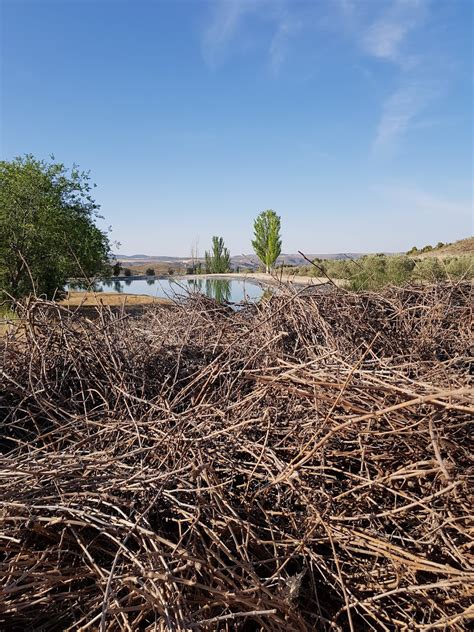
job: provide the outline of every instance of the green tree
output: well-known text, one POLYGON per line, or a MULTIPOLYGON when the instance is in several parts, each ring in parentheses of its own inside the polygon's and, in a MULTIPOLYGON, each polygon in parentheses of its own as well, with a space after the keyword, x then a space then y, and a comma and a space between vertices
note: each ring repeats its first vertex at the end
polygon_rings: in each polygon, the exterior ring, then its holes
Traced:
POLYGON ((126 277, 130 277, 132 276, 132 272, 130 268, 124 268, 124 276, 126 277))
POLYGON ((120 274, 121 266, 120 262, 116 262, 113 266, 112 268, 112 272, 113 276, 119 276, 120 274))
POLYGON ((277 259, 281 252, 281 237, 280 233, 281 223, 280 217, 272 209, 261 212, 254 222, 254 238, 251 242, 255 252, 264 266, 267 273, 271 272, 277 259))
POLYGON ((33 292, 51 298, 57 291, 61 292, 67 279, 71 277, 92 277, 107 270, 110 251, 108 236, 95 225, 99 206, 91 196, 92 187, 88 173, 80 172, 75 165, 70 171, 62 164, 37 160, 31 154, 11 161, 0 161, 0 289, 2 294, 19 298, 33 292))
POLYGON ((155 275, 155 271, 153 267, 152 269, 151 267, 146 269, 146 275, 149 276, 153 276, 155 275))
POLYGON ((225 247, 223 237, 212 236, 212 248, 211 252, 205 251, 205 265, 207 273, 224 273, 230 271, 231 259, 229 250, 225 247))

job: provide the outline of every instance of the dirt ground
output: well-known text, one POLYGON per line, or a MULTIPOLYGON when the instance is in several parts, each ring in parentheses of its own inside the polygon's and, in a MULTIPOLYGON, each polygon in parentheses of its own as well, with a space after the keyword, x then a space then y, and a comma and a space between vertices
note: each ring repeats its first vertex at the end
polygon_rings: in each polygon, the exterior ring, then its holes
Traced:
POLYGON ((70 307, 78 307, 80 306, 95 307, 99 305, 104 305, 118 307, 137 306, 141 306, 153 304, 169 304, 171 301, 165 298, 155 297, 147 295, 121 294, 109 292, 91 293, 93 292, 70 292, 67 298, 63 299, 60 304, 70 307))

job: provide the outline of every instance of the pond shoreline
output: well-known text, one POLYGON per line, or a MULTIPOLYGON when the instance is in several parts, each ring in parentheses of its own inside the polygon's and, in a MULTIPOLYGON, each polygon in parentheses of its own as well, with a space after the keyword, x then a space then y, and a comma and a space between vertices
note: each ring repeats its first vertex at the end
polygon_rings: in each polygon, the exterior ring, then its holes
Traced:
POLYGON ((130 309, 152 304, 172 304, 177 299, 197 291, 221 302, 240 304, 244 302, 257 300, 268 290, 278 293, 279 289, 292 288, 300 293, 304 291, 323 292, 330 288, 330 282, 325 278, 289 275, 269 275, 261 273, 235 273, 186 275, 173 277, 160 275, 156 277, 138 275, 126 277, 111 277, 96 281, 95 287, 84 288, 76 287, 73 281, 67 289, 67 294, 61 303, 69 307, 91 308, 104 305, 130 309))
MULTIPOLYGON (((294 274, 272 275, 256 272, 249 273, 239 272, 230 272, 226 273, 216 273, 172 275, 159 275, 153 276, 149 275, 115 276, 105 277, 102 279, 96 279, 96 283, 105 281, 112 282, 118 281, 122 282, 133 281, 158 281, 162 280, 169 281, 203 280, 208 279, 246 281, 263 286, 277 286, 283 284, 290 284, 310 286, 319 285, 324 285, 331 282, 342 287, 345 281, 341 279, 333 279, 330 281, 324 277, 298 276, 294 274)), ((80 283, 81 279, 70 279, 67 283, 80 283)))
POLYGON ((335 279, 331 281, 324 277, 320 277, 300 276, 288 274, 278 275, 273 276, 263 273, 240 273, 205 274, 193 275, 186 275, 180 278, 194 280, 205 279, 246 281, 263 286, 269 286, 273 287, 283 285, 291 284, 310 287, 315 286, 326 285, 330 283, 343 288, 345 281, 341 279, 335 279))

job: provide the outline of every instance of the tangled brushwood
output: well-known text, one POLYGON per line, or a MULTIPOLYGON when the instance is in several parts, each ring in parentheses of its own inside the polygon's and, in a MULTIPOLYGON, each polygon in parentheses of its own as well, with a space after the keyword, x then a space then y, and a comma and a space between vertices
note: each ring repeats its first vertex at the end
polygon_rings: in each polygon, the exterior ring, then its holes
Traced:
POLYGON ((284 294, 237 312, 203 298, 191 298, 180 306, 152 307, 136 318, 103 309, 90 319, 49 302, 32 302, 24 309, 22 324, 2 339, 2 361, 0 520, 0 628, 7 630, 221 630, 307 631, 312 630, 465 630, 473 616, 474 559, 473 555, 472 486, 470 362, 471 284, 461 283, 387 290, 379 294, 355 294, 337 289, 313 296, 284 294))

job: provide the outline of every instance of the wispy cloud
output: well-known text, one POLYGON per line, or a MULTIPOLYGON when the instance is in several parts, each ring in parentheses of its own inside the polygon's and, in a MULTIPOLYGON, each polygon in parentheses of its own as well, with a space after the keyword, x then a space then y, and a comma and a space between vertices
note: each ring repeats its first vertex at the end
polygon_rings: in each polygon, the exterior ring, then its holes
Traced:
POLYGON ((419 125, 422 112, 441 91, 441 83, 433 69, 428 56, 413 54, 413 48, 409 48, 409 38, 429 17, 428 0, 393 0, 378 16, 363 29, 359 41, 366 54, 398 66, 400 72, 398 86, 383 102, 381 115, 376 128, 375 137, 372 143, 372 153, 376 155, 393 153, 414 125, 419 125))
MULTIPOLYGON (((267 26, 266 34, 268 38, 266 46, 268 66, 274 75, 278 74, 300 32, 310 33, 322 28, 332 32, 342 39, 349 37, 365 57, 389 64, 398 75, 397 87, 381 102, 379 120, 374 122, 374 135, 370 142, 373 155, 393 154, 411 129, 422 126, 422 114, 429 104, 440 94, 447 79, 440 78, 439 61, 435 64, 427 51, 421 52, 416 39, 417 32, 430 18, 430 0, 389 0, 367 3, 356 0, 319 0, 313 5, 305 5, 289 0, 222 0, 213 4, 211 20, 203 35, 202 45, 205 61, 212 67, 220 66, 237 46, 242 46, 242 33, 251 38, 252 29, 248 28, 251 18, 256 19, 267 26)), ((252 44, 261 49, 262 41, 252 44)))
POLYGON ((404 78, 399 88, 387 98, 383 106, 382 114, 378 124, 372 148, 374 153, 391 152, 395 149, 398 143, 413 125, 417 122, 417 118, 430 101, 435 97, 439 90, 434 82, 421 81, 414 78, 408 79, 404 78))
POLYGON ((289 40, 302 26, 301 20, 285 11, 277 20, 277 28, 272 40, 269 48, 270 64, 274 73, 277 73, 280 67, 284 61, 288 50, 289 40))
POLYGON ((204 59, 209 66, 214 67, 220 64, 227 51, 228 44, 234 36, 238 28, 240 22, 244 14, 249 11, 255 9, 256 3, 248 2, 240 2, 231 0, 225 2, 215 3, 213 10, 213 16, 211 21, 203 33, 202 44, 202 48, 204 59))
POLYGON ((402 64, 406 63, 406 58, 402 53, 401 48, 406 36, 421 23, 426 13, 426 0, 395 0, 381 16, 370 25, 362 37, 362 44, 366 52, 378 58, 385 59, 402 64))
POLYGON ((467 226, 470 222, 472 215, 472 202, 469 200, 459 200, 449 199, 428 193, 418 188, 398 184, 385 186, 375 187, 374 192, 386 200, 389 200, 392 206, 396 206, 400 205, 407 213, 411 214, 416 213, 438 219, 444 219, 447 223, 454 222, 466 231, 467 226))
POLYGON ((290 10, 291 4, 286 0, 226 0, 213 3, 212 16, 209 24, 204 31, 202 39, 202 48, 204 59, 209 66, 215 68, 224 62, 233 46, 238 39, 239 31, 243 29, 245 20, 251 16, 257 17, 261 22, 272 25, 272 33, 268 43, 267 51, 269 64, 272 71, 277 73, 287 54, 290 39, 303 25, 297 12, 290 10))

